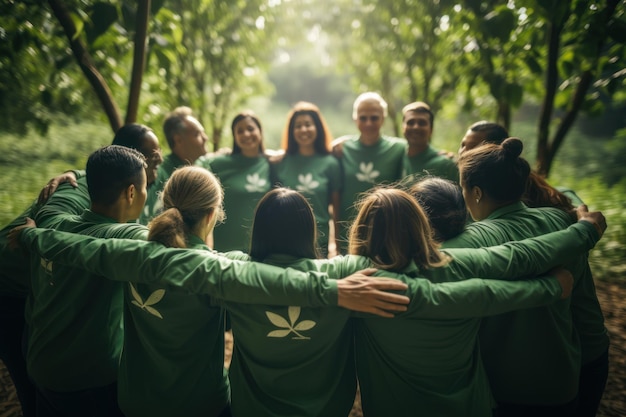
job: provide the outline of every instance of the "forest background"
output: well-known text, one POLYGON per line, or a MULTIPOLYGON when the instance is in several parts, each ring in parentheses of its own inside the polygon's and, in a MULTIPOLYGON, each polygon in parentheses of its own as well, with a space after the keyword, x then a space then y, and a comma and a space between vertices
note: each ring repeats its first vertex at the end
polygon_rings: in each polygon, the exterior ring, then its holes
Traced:
MULTIPOLYGON (((253 109, 262 120, 266 147, 277 150, 289 108, 300 99, 319 105, 335 136, 357 132, 351 117, 352 100, 363 91, 378 91, 390 103, 384 133, 401 137, 401 107, 415 100, 428 102, 436 113, 432 146, 454 152, 469 124, 479 120, 497 121, 525 142, 524 156, 551 184, 573 189, 594 210, 602 210, 608 218, 609 230, 590 256, 592 266, 613 337, 611 375, 603 404, 603 416, 623 415, 626 410, 625 286, 626 253, 626 0, 227 0, 0 0, 0 226, 9 222, 29 206, 48 179, 65 170, 84 167, 87 156, 97 148, 110 143, 115 130, 125 123, 138 122, 154 128, 166 155, 169 151, 161 127, 164 115, 178 105, 190 105, 210 136, 210 150, 232 145, 229 122, 240 110, 253 109)), ((12 404, 0 409, 0 415, 15 415, 12 404)))

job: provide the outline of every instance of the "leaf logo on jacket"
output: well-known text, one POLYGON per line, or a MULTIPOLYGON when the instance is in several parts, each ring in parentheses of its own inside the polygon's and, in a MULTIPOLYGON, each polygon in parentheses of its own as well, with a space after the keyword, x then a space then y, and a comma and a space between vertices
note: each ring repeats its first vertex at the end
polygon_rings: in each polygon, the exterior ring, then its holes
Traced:
POLYGON ((265 179, 260 177, 258 173, 253 173, 255 174, 250 174, 246 176, 247 183, 245 187, 248 192, 265 192, 266 190, 265 188, 268 181, 265 179))
POLYGON ((132 284, 133 283, 129 283, 130 288, 133 299, 131 303, 136 306, 157 317, 163 320, 163 318, 159 311, 152 306, 156 304, 164 297, 165 293, 165 289, 159 289, 153 292, 144 302, 142 298, 132 284))
POLYGON ((362 161, 359 165, 360 172, 356 174, 357 179, 362 182, 375 183, 376 178, 380 175, 380 172, 374 169, 374 165, 372 161, 367 163, 363 162, 362 161))
POLYGON ((268 333, 266 337, 275 337, 279 338, 286 337, 291 333, 294 333, 293 339, 307 340, 311 338, 299 333, 304 331, 309 330, 315 326, 316 322, 309 320, 303 320, 297 323, 302 308, 298 306, 288 306, 288 320, 278 314, 268 311, 265 312, 270 322, 282 330, 274 330, 268 333))
POLYGON ((310 173, 306 174, 302 174, 298 175, 298 179, 299 183, 296 187, 297 191, 303 193, 307 193, 312 194, 315 189, 319 187, 319 182, 313 179, 313 175, 310 173))

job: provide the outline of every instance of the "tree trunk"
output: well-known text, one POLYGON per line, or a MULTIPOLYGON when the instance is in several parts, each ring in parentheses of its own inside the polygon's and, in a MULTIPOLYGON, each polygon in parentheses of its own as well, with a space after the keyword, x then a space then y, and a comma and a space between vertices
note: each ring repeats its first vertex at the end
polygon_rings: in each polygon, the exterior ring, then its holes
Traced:
POLYGON ((76 28, 67 9, 62 0, 47 0, 54 14, 63 28, 64 32, 70 43, 71 49, 82 71, 85 75, 95 92, 109 120, 111 128, 115 133, 122 125, 122 119, 118 108, 105 80, 96 68, 92 59, 84 44, 77 35, 76 28))
POLYGON ((134 47, 133 64, 128 103, 125 124, 136 123, 137 119, 142 79, 145 67, 146 47, 146 42, 150 13, 151 0, 139 0, 137 5, 136 24, 134 40, 134 47))

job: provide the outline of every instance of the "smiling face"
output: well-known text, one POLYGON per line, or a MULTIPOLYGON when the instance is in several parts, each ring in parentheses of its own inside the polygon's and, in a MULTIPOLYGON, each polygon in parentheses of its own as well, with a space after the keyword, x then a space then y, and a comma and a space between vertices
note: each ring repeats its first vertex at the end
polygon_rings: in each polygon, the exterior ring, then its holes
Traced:
POLYGON ((294 138, 299 147, 299 151, 308 150, 312 150, 317 136, 317 129, 312 116, 305 114, 296 116, 293 129, 294 138))
POLYGON ((242 155, 250 157, 258 156, 260 152, 260 146, 262 142, 262 135, 258 126, 251 117, 246 117, 237 122, 233 129, 235 143, 240 147, 242 155))
POLYGON ((380 103, 374 100, 367 100, 360 103, 358 107, 355 122, 361 134, 360 140, 365 144, 374 144, 379 140, 384 120, 384 111, 380 103))
POLYGON ((428 147, 432 133, 432 125, 429 113, 416 111, 408 111, 404 114, 403 121, 403 133, 405 138, 406 138, 410 148, 413 148, 420 152, 424 150, 428 147))

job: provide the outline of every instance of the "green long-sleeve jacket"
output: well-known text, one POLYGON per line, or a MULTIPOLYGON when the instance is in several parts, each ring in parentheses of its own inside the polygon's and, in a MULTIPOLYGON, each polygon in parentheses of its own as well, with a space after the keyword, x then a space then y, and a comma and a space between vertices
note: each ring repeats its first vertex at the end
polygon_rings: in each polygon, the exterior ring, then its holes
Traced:
POLYGON ((163 210, 163 202, 161 198, 161 194, 167 181, 174 171, 178 168, 189 164, 181 159, 173 153, 171 153, 164 158, 163 163, 158 166, 156 180, 148 189, 147 199, 142 212, 139 218, 139 223, 146 225, 163 210))
MULTIPOLYGON (((609 343, 586 254, 582 255, 567 265, 574 275, 575 284, 571 299, 549 306, 506 314, 484 320, 481 327, 480 338, 483 359, 497 401, 505 403, 543 405, 563 404, 572 400, 578 391, 578 376, 581 363, 596 358, 606 350, 609 343)), ((515 203, 495 211, 483 221, 472 223, 463 234, 445 243, 444 247, 472 247, 496 245, 505 242, 543 234, 562 229, 570 225, 570 220, 562 211, 551 208, 528 208, 522 203, 515 203)))
MULTIPOLYGON (((158 279, 168 276, 168 281, 195 291, 211 291, 210 287, 222 284, 230 287, 232 278, 225 276, 225 283, 220 283, 219 274, 220 264, 228 269, 229 265, 219 258, 209 254, 191 250, 166 249, 154 244, 124 240, 99 240, 41 230, 26 230, 22 239, 28 246, 54 258, 58 262, 79 262, 95 271, 108 271, 116 279, 147 280, 151 278, 158 279), (152 272, 164 271, 163 276, 152 277, 152 272), (175 275, 188 275, 187 279, 176 278, 175 275)), ((464 266, 473 263, 477 274, 487 271, 513 271, 509 265, 527 265, 525 272, 537 273, 561 261, 565 257, 589 249, 598 237, 595 229, 588 223, 581 222, 566 231, 521 243, 516 242, 498 248, 450 251, 456 263, 462 263, 465 256, 464 266)), ((482 303, 476 305, 475 300, 502 300, 502 296, 516 297, 521 302, 531 302, 530 298, 520 297, 526 291, 519 289, 494 289, 491 284, 473 287, 467 281, 456 285, 466 286, 456 293, 450 289, 453 284, 442 284, 439 291, 431 290, 432 284, 426 280, 408 280, 413 289, 410 312, 431 317, 455 318, 459 314, 471 317, 500 312, 500 306, 482 303), (447 301, 458 303, 465 300, 466 304, 459 304, 455 310, 445 306, 447 301), (469 291, 470 288, 478 288, 478 293, 469 291)), ((256 302, 281 301, 281 304, 303 306, 296 297, 282 299, 284 288, 279 286, 276 299, 266 293, 265 300, 258 298, 256 302)), ((380 404, 387 404, 386 392, 397 390, 394 384, 382 389, 375 389, 371 397, 380 404)), ((226 294, 240 302, 252 302, 250 298, 231 293, 227 288, 222 288, 223 294, 215 290, 214 294, 222 298, 226 294)), ((482 384, 481 409, 488 409, 488 395, 483 392, 487 384, 482 384)), ((552 300, 559 291, 552 282, 552 292, 546 296, 552 300)), ((432 407, 424 409, 433 415, 442 415, 432 410, 439 410, 436 403, 432 407)), ((455 397, 456 402, 472 396, 479 391, 472 391, 465 397, 455 397)), ((411 400, 419 390, 414 389, 412 396, 405 398, 412 404, 411 400)), ((269 275, 281 270, 272 269, 266 270, 269 275)), ((250 263, 248 268, 256 271, 255 263, 250 263)), ((361 268, 366 265, 357 263, 353 268, 361 268)), ((242 281, 245 268, 239 270, 242 281)), ((236 290, 240 291, 241 286, 235 285, 236 290)), ((344 273, 353 272, 343 269, 344 273)), ((546 285, 547 281, 538 285, 546 285)))

